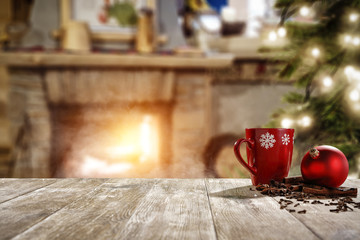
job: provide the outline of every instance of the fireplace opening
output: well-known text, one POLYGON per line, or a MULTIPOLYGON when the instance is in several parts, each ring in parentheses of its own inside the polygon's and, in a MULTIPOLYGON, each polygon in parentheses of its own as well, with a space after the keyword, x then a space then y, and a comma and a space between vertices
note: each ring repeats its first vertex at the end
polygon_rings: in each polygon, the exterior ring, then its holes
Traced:
POLYGON ((52 171, 54 177, 139 177, 166 176, 166 170, 170 157, 169 152, 170 146, 171 128, 169 119, 171 107, 166 104, 151 105, 142 104, 135 106, 103 106, 89 107, 61 106, 51 107, 53 132, 52 139, 52 171))

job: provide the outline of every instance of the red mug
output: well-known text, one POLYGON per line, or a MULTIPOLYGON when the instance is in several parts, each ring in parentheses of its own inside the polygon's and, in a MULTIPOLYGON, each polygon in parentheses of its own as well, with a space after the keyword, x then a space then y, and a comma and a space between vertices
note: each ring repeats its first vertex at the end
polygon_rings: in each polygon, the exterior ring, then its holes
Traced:
POLYGON ((248 128, 246 131, 246 138, 241 138, 236 141, 234 147, 235 156, 242 165, 244 167, 251 173, 252 184, 255 186, 259 184, 268 184, 272 180, 279 181, 288 176, 288 173, 291 165, 294 139, 294 129, 276 128, 248 128), (240 153, 240 145, 245 142, 247 145, 247 156, 248 162, 245 162, 240 153))

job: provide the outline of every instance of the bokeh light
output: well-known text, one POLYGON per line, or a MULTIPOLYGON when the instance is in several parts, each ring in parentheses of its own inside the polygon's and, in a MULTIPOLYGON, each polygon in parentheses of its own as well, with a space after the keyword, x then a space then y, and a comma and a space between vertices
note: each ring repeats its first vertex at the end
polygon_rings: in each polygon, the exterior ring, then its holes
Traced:
POLYGON ((308 7, 304 6, 300 8, 300 15, 304 17, 305 17, 309 16, 310 12, 310 9, 308 7))
POLYGON ((290 128, 293 124, 293 120, 289 118, 284 118, 283 120, 282 118, 281 125, 283 128, 290 128))

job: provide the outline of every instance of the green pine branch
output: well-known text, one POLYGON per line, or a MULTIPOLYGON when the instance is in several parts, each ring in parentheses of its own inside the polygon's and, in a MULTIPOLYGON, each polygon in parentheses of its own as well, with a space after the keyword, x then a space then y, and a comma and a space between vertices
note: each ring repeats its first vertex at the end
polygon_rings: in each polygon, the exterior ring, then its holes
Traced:
POLYGON ((272 118, 266 127, 281 127, 281 120, 285 117, 290 117, 296 120, 305 114, 311 115, 313 119, 313 124, 310 131, 300 130, 297 134, 298 138, 309 145, 326 144, 336 146, 346 154, 351 167, 354 162, 355 155, 360 153, 360 116, 351 112, 351 105, 347 99, 351 86, 342 72, 346 65, 360 66, 360 47, 345 48, 341 42, 341 37, 347 34, 354 36, 360 36, 360 20, 356 23, 350 23, 348 17, 351 12, 356 12, 360 15, 360 0, 276 0, 275 7, 281 11, 281 20, 279 24, 286 28, 290 44, 283 50, 289 53, 286 63, 278 75, 280 79, 294 80, 294 86, 303 89, 303 93, 291 92, 283 96, 283 101, 289 104, 287 108, 279 109, 273 113, 272 118), (300 8, 305 5, 311 7, 316 13, 316 21, 310 22, 299 22, 294 20, 300 8), (332 77, 334 82, 331 90, 326 93, 322 92, 319 83, 319 77, 325 74, 332 77), (321 49, 321 57, 315 60, 305 51, 315 45, 321 49))

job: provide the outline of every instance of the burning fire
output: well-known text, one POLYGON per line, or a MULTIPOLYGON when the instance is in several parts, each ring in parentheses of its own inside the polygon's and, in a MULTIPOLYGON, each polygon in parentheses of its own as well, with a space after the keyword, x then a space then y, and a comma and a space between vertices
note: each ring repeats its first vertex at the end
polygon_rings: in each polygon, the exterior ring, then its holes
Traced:
POLYGON ((85 156, 85 158, 81 169, 81 173, 83 176, 104 175, 113 175, 126 172, 132 168, 133 168, 133 165, 129 163, 121 163, 109 164, 105 161, 96 158, 91 156, 85 156))
POLYGON ((82 176, 113 176, 120 175, 131 170, 137 170, 145 165, 157 163, 158 155, 158 146, 157 123, 153 116, 145 115, 140 123, 134 128, 122 132, 122 141, 109 147, 105 148, 105 155, 107 160, 92 156, 86 155, 83 160, 80 171, 82 176))
POLYGON ((142 162, 144 161, 151 156, 152 152, 155 148, 154 148, 152 140, 152 134, 151 123, 151 117, 149 116, 145 116, 142 123, 141 122, 140 131, 140 146, 142 151, 142 155, 140 159, 142 162))

